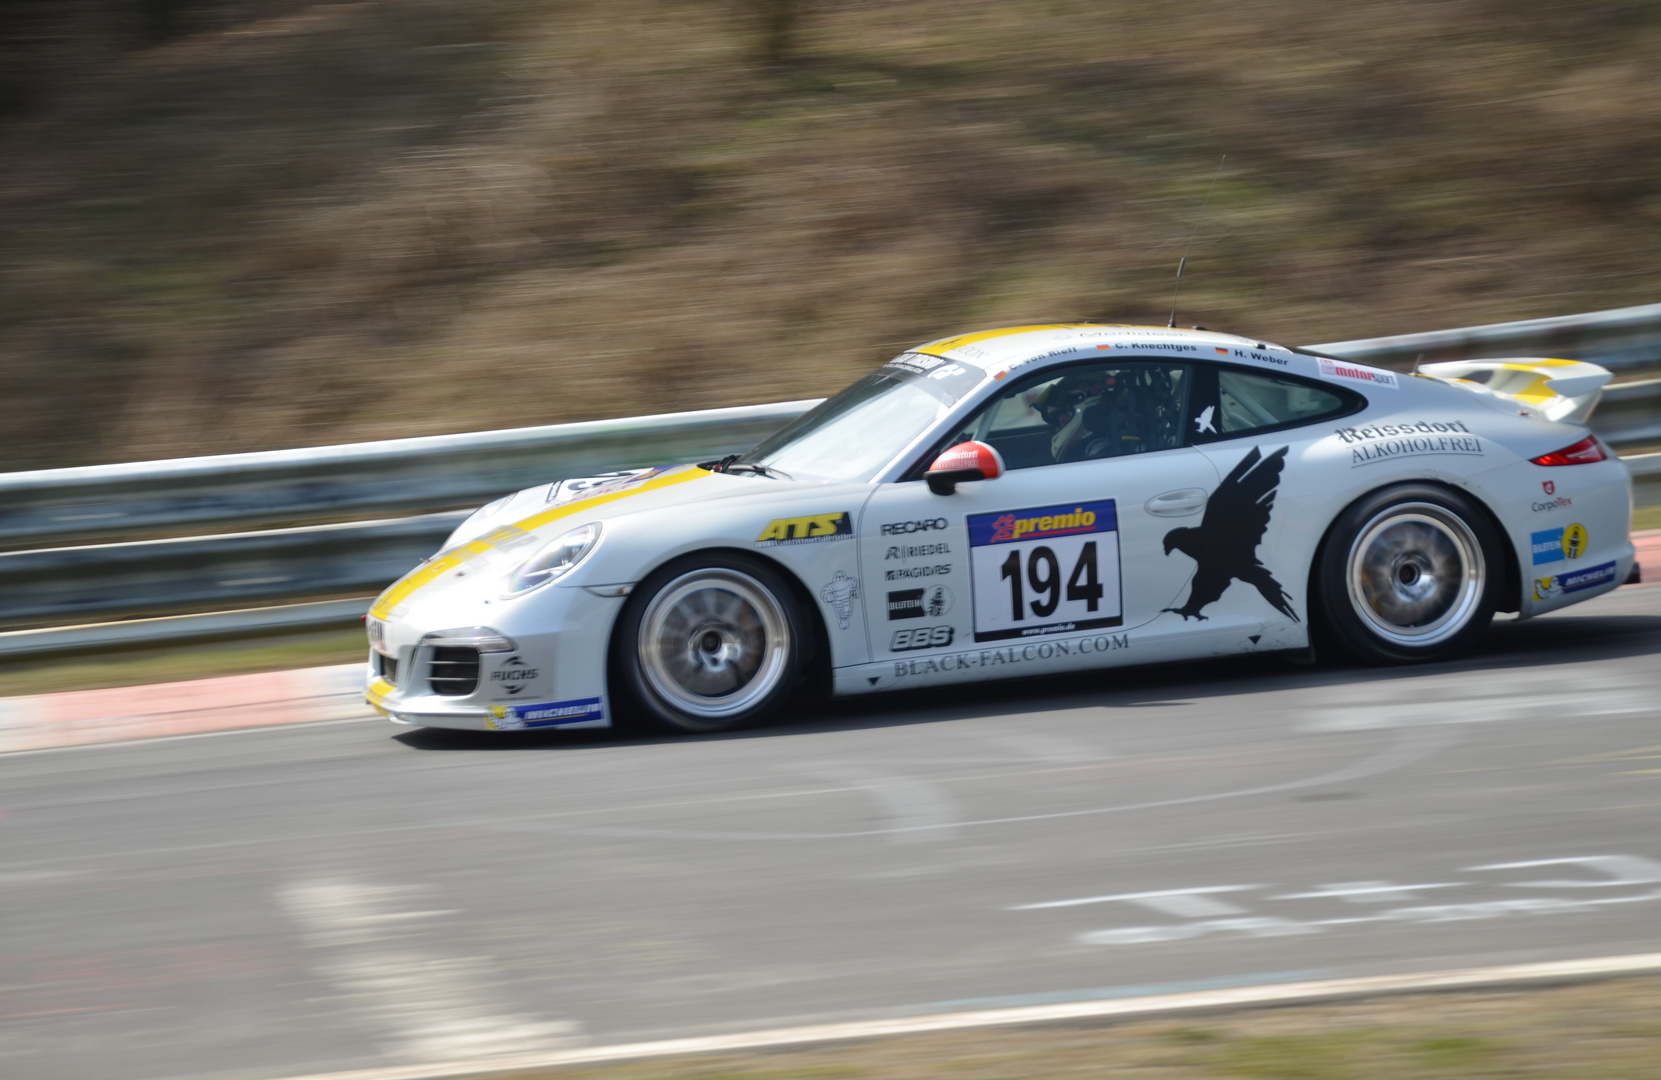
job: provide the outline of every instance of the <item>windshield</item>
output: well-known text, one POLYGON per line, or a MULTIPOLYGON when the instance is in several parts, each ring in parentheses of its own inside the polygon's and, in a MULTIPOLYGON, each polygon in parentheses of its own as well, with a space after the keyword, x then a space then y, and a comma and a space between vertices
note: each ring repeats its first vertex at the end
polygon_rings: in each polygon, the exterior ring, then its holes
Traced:
POLYGON ((787 475, 854 481, 867 480, 951 410, 952 406, 986 377, 980 369, 920 354, 904 354, 825 401, 741 457, 738 462, 776 469, 787 475))

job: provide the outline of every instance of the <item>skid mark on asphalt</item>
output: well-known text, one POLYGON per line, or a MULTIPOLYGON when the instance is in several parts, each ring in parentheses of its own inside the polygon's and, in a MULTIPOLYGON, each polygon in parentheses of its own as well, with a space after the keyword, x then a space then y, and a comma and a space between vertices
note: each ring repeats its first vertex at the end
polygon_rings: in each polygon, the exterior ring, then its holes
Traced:
POLYGON ((1069 765, 1112 759, 1113 754, 1078 740, 1039 732, 1018 732, 998 733, 989 732, 973 734, 974 739, 1002 748, 1018 757, 1052 764, 1069 765))
MULTIPOLYGON (((1006 825, 1138 811, 1266 795, 1346 783, 1392 772, 1448 750, 1460 739, 1457 727, 1413 728, 1401 728, 1392 743, 1382 751, 1328 773, 1282 783, 1153 801, 1024 815, 890 826, 885 828, 838 831, 806 832, 673 829, 645 827, 560 825, 558 831, 566 835, 719 841, 806 841, 888 836, 892 834, 1006 825)), ((482 828, 545 831, 555 826, 533 826, 527 819, 511 824, 481 820, 476 825, 482 828)))
POLYGON ((443 955, 420 946, 414 939, 421 923, 459 913, 450 911, 397 910, 394 905, 410 890, 366 885, 342 880, 320 880, 292 884, 279 891, 279 903, 300 927, 305 941, 319 956, 314 966, 340 993, 344 1006, 367 1024, 385 1055, 402 1061, 424 1062, 551 1051, 578 1045, 580 1026, 572 1020, 548 1021, 495 1011, 500 994, 495 966, 488 957, 443 955))
POLYGON ((960 818, 955 801, 940 787, 911 776, 885 773, 857 765, 824 763, 796 770, 817 778, 845 784, 868 795, 884 814, 888 827, 882 831, 895 843, 911 843, 950 838, 955 824, 960 818))
POLYGON ((1379 685, 1335 687, 1321 693, 1301 709, 1303 730, 1346 731, 1416 726, 1561 719, 1591 720, 1653 714, 1661 697, 1661 681, 1654 674, 1617 672, 1602 664, 1586 664, 1541 671, 1460 672, 1429 676, 1412 683, 1388 705, 1379 705, 1379 685))

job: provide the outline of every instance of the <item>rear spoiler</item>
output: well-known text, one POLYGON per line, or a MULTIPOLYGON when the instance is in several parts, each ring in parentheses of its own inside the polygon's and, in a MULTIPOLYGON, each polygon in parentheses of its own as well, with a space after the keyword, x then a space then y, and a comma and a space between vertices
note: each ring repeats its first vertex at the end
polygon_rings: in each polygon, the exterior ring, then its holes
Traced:
POLYGON ((1517 401, 1538 410, 1547 420, 1585 423, 1601 398, 1603 388, 1614 376, 1604 367, 1584 361, 1536 358, 1507 358, 1443 362, 1421 365, 1418 373, 1442 379, 1471 390, 1517 401))

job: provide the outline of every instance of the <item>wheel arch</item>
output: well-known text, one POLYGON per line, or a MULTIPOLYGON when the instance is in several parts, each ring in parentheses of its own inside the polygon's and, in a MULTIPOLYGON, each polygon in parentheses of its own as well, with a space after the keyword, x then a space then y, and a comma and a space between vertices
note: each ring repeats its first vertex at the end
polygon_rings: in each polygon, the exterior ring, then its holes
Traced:
MULTIPOLYGON (((828 692, 831 683, 828 627, 824 624, 824 616, 811 591, 794 570, 778 560, 760 552, 727 545, 719 545, 680 552, 657 563, 640 576, 639 582, 644 583, 652 577, 681 563, 690 563, 714 555, 733 557, 741 560, 760 563, 777 573, 789 588, 800 613, 810 631, 809 652, 803 659, 805 674, 801 685, 813 693, 828 692)), ((608 701, 616 701, 616 637, 624 620, 623 616, 630 604, 643 603, 637 587, 617 609, 606 634, 604 689, 608 701)))
POLYGON ((1509 531, 1482 493, 1474 488, 1464 487, 1438 479, 1423 477, 1392 480, 1367 489, 1339 508, 1328 518, 1308 568, 1306 582, 1307 608, 1311 623, 1322 617, 1315 601, 1319 587, 1320 570, 1335 527, 1355 505, 1391 487, 1412 484, 1438 488, 1458 494, 1472 501, 1481 511, 1500 539, 1502 558, 1502 588, 1498 610, 1512 614, 1520 609, 1521 595, 1521 562, 1509 531))

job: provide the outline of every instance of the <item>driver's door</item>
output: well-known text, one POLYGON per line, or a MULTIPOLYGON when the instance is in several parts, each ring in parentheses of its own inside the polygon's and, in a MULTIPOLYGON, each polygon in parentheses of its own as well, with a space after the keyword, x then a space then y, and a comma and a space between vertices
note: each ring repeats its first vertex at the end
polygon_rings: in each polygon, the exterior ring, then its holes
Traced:
POLYGON ((864 509, 860 526, 861 570, 871 610, 872 658, 884 659, 934 650, 1146 628, 1139 637, 1180 635, 1185 620, 1161 613, 1175 606, 1195 567, 1190 558, 1166 555, 1162 539, 1175 527, 1196 524, 1219 477, 1206 456, 1182 443, 1189 368, 1162 360, 1080 364, 1011 386, 957 433, 992 445, 1004 459, 1005 471, 998 479, 961 483, 952 495, 935 495, 921 479, 881 485, 864 509))

